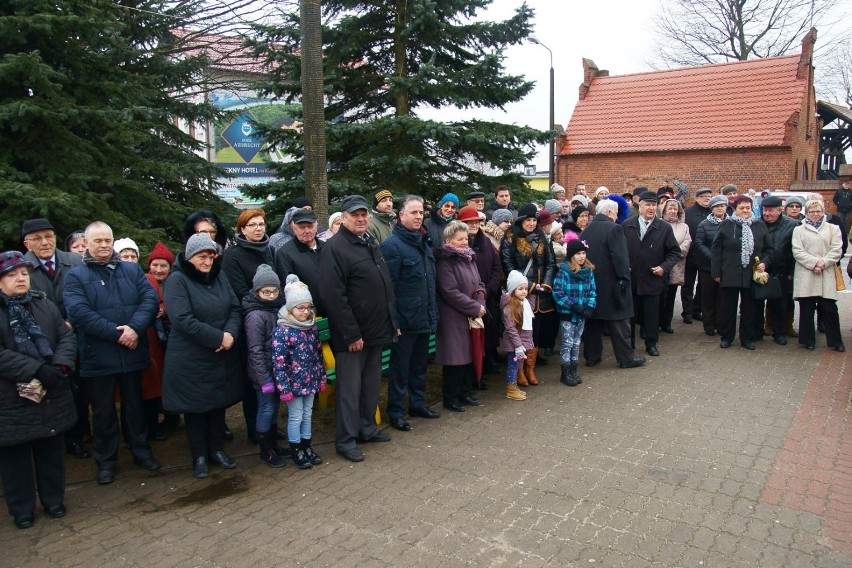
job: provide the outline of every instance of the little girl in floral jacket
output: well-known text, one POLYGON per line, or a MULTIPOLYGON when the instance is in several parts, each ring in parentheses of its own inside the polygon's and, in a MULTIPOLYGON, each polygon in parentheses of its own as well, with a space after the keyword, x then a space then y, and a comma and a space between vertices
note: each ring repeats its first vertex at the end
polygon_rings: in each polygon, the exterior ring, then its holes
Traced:
POLYGON ((272 351, 274 378, 281 400, 288 405, 288 437, 294 462, 301 470, 323 462, 313 450, 311 444, 311 422, 314 394, 324 391, 327 379, 323 360, 319 333, 315 324, 315 314, 311 294, 307 286, 293 273, 286 278, 285 294, 286 302, 278 314, 278 327, 273 331, 272 351))

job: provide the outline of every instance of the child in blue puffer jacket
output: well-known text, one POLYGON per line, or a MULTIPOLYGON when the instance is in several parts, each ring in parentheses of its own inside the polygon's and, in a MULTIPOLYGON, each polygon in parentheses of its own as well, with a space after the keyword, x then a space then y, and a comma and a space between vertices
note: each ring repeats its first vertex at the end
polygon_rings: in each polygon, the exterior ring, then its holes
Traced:
POLYGON ((557 305, 562 329, 561 358, 561 375, 560 382, 568 386, 576 386, 582 382, 578 372, 579 349, 586 318, 590 317, 596 306, 596 290, 593 272, 594 267, 586 258, 587 244, 577 238, 566 245, 566 260, 560 265, 553 287, 553 298, 557 305))
POLYGON ((295 274, 289 274, 286 281, 285 292, 286 303, 278 313, 278 326, 273 333, 272 348, 273 368, 276 385, 280 394, 280 400, 288 405, 288 437, 294 462, 301 470, 322 463, 322 459, 313 451, 311 444, 312 432, 311 423, 314 394, 324 391, 327 379, 323 360, 321 343, 315 321, 315 315, 312 297, 308 288, 295 274))

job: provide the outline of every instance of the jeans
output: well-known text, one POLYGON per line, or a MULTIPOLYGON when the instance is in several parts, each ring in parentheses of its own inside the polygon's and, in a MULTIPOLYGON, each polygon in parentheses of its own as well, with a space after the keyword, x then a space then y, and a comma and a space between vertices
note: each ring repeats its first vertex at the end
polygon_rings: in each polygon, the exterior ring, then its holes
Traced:
POLYGON ((579 360, 579 355, 581 340, 585 325, 585 319, 581 319, 579 323, 563 320, 561 321, 562 335, 560 354, 562 364, 567 364, 571 362, 575 362, 579 360))
POLYGON ((254 387, 257 403, 256 426, 256 431, 260 433, 265 433, 270 431, 273 426, 277 428, 278 420, 278 414, 280 405, 280 401, 277 390, 269 394, 265 394, 261 392, 260 388, 254 387))
POLYGON ((288 412, 288 441, 292 444, 296 444, 300 443, 301 439, 310 439, 312 436, 311 424, 314 395, 307 395, 303 396, 297 396, 291 401, 287 402, 288 412))

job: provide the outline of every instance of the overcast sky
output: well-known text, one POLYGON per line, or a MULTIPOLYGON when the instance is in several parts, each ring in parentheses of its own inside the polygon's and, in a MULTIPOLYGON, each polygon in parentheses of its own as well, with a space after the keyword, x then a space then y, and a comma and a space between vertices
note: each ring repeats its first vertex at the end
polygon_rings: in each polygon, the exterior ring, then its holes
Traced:
MULTIPOLYGON (((582 58, 591 58, 600 69, 607 69, 613 76, 652 70, 646 62, 652 59, 654 40, 651 30, 651 19, 658 9, 660 0, 595 0, 591 2, 574 0, 527 0, 528 5, 535 10, 535 36, 553 51, 553 65, 555 73, 555 121, 564 127, 568 122, 578 98, 578 88, 582 80, 582 58)), ((526 125, 547 129, 549 120, 549 78, 550 58, 547 50, 539 45, 526 44, 507 49, 506 69, 510 74, 521 74, 536 82, 536 87, 523 101, 508 106, 505 113, 492 110, 475 112, 476 117, 526 125)), ((485 17, 491 21, 507 19, 522 2, 518 0, 494 0, 485 17)), ((534 162, 538 170, 547 170, 547 147, 543 146, 534 162)), ((444 110, 433 118, 455 119, 451 112, 444 110)), ((852 15, 852 0, 844 0, 844 12, 852 15)))

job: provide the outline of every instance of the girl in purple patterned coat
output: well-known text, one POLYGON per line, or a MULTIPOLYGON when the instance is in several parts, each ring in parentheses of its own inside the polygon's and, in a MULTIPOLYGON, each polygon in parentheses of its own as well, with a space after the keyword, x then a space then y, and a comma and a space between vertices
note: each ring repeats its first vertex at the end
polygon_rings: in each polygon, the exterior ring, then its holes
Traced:
POLYGON ((315 322, 315 313, 311 294, 307 286, 294 274, 289 274, 286 280, 285 292, 286 302, 278 314, 278 327, 273 331, 272 351, 274 378, 281 400, 288 405, 288 437, 294 462, 301 470, 322 463, 322 459, 313 451, 311 444, 311 421, 314 395, 325 390, 326 376, 319 335, 315 322))

